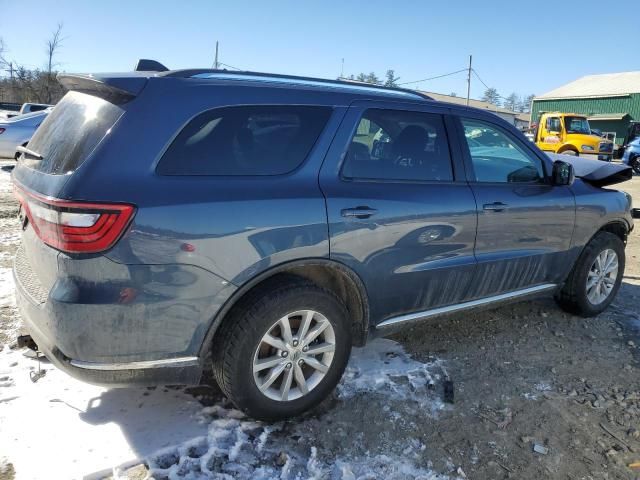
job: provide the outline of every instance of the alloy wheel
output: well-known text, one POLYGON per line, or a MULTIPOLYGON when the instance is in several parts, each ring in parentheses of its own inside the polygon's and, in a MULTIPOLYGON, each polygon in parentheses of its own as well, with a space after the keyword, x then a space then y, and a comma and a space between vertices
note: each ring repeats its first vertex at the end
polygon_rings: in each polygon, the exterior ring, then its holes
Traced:
POLYGON ((598 305, 604 302, 610 295, 615 285, 618 275, 618 265, 619 267, 618 257, 615 251, 611 249, 605 249, 596 257, 588 273, 586 286, 587 298, 592 305, 598 305))
POLYGON ((286 315, 276 321, 263 336, 255 352, 253 360, 253 374, 255 383, 259 391, 271 400, 280 401, 291 401, 306 395, 320 383, 330 369, 335 351, 335 332, 329 320, 319 312, 312 310, 301 310, 286 315))

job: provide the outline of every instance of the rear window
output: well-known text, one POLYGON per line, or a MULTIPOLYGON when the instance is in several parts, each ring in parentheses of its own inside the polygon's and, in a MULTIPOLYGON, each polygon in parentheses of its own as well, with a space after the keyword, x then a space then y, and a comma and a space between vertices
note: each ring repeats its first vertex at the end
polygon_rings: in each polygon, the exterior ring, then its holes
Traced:
POLYGON ((37 160, 27 155, 23 155, 21 161, 25 166, 44 173, 53 174, 64 174, 72 172, 80 166, 122 114, 123 110, 117 106, 100 98, 90 95, 77 92, 69 92, 57 105, 36 131, 27 147, 42 156, 43 160, 37 160))
POLYGON ((279 175, 291 172, 303 163, 322 131, 331 113, 331 108, 312 106, 240 106, 220 108, 208 111, 197 116, 179 133, 162 158, 156 170, 160 175, 202 175, 225 176, 250 175, 279 175))

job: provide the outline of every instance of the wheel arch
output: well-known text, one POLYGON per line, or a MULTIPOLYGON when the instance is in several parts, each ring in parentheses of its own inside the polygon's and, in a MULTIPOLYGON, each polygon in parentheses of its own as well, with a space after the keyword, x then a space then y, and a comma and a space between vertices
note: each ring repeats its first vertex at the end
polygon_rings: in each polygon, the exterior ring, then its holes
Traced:
POLYGON ((557 151, 558 154, 561 154, 567 151, 572 151, 579 155, 579 150, 572 144, 563 144, 557 151))
POLYGON ((268 287, 270 283, 281 281, 288 276, 298 276, 334 292, 345 304, 352 320, 352 327, 353 345, 362 346, 366 341, 369 329, 369 310, 368 297, 365 286, 360 278, 353 270, 341 263, 333 260, 321 258, 308 259, 293 261, 275 266, 261 273, 238 288, 224 304, 211 321, 200 349, 199 355, 202 359, 208 355, 216 333, 233 308, 241 303, 243 299, 258 288, 268 287))
POLYGON ((614 220, 609 222, 604 225, 593 235, 589 241, 591 241, 596 234, 600 232, 608 232, 613 234, 619 237, 623 242, 626 245, 629 232, 629 227, 624 220, 614 220))

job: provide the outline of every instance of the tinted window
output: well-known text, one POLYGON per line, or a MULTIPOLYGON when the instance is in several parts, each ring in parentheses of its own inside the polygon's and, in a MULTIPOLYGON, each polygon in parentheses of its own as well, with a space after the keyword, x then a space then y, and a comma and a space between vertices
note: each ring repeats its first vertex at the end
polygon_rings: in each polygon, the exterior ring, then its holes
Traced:
POLYGON ((474 171, 476 181, 483 182, 516 183, 522 183, 539 182, 544 178, 541 161, 524 150, 517 142, 504 132, 499 129, 481 121, 462 119, 463 126, 474 171))
POLYGON ((198 115, 179 133, 159 163, 157 173, 165 175, 276 175, 291 172, 303 163, 324 127, 331 113, 331 108, 308 106, 242 106, 216 109, 198 115))
POLYGON ((359 123, 347 152, 342 172, 343 177, 353 179, 370 179, 412 181, 452 181, 453 177, 450 154, 442 116, 435 114, 393 110, 371 109, 365 112, 359 123))
POLYGON ((50 174, 65 174, 73 171, 85 160, 123 112, 119 107, 97 97, 77 92, 69 92, 47 117, 36 131, 29 143, 29 149, 36 151, 42 156, 43 160, 36 160, 23 154, 21 162, 30 168, 50 174))

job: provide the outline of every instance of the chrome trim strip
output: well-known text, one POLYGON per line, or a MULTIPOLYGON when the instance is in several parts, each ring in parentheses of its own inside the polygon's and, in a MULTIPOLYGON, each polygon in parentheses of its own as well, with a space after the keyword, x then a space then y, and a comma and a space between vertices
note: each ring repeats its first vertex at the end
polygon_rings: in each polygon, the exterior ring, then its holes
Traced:
POLYGON ((174 367, 186 367, 195 366, 199 363, 197 357, 181 357, 177 358, 165 359, 158 360, 140 361, 116 363, 103 363, 89 362, 77 360, 70 360, 70 364, 75 367, 91 370, 101 370, 105 371, 116 370, 131 370, 155 368, 174 367))
POLYGON ((393 317, 382 322, 375 327, 378 328, 384 328, 401 323, 413 321, 424 320, 438 315, 460 311, 496 302, 525 296, 557 288, 557 284, 543 284, 489 297, 462 303, 404 315, 393 317))

